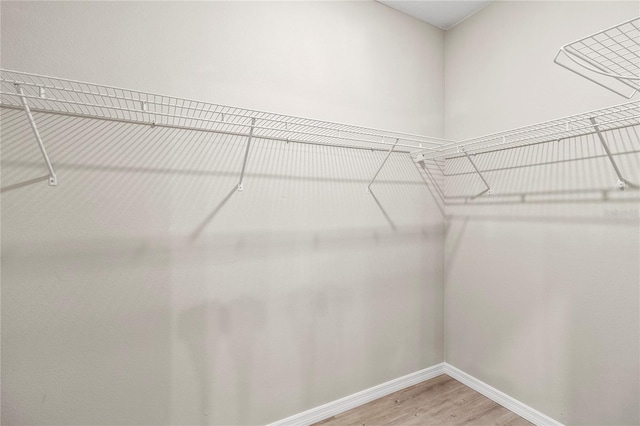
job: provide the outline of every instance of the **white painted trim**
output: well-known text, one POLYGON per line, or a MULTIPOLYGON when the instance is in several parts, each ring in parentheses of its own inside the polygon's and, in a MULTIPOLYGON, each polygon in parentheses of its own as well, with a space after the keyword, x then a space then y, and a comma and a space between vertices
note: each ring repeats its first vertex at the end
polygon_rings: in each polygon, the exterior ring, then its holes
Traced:
POLYGON ((267 426, 306 426, 339 414, 395 392, 441 375, 446 374, 527 420, 539 426, 563 426, 562 424, 518 400, 502 392, 461 370, 447 363, 441 363, 353 394, 272 423, 267 426))
POLYGON ((502 392, 461 370, 447 363, 444 363, 444 374, 446 374, 497 403, 538 426, 562 426, 562 424, 518 400, 502 392))
POLYGON ((397 378, 387 382, 356 393, 300 413, 272 423, 268 426, 308 425, 328 418, 344 412, 395 392, 438 376, 444 374, 444 362, 431 367, 397 378))

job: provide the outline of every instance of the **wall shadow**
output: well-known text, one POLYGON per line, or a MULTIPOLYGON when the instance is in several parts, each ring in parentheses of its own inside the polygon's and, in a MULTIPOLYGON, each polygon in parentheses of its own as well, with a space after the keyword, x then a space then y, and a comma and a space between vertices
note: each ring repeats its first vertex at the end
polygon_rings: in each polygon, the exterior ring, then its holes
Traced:
POLYGON ((266 423, 381 382, 400 371, 415 371, 438 358, 438 348, 421 351, 425 341, 436 341, 442 318, 431 314, 439 301, 426 289, 443 287, 435 272, 441 260, 433 255, 443 243, 442 216, 420 173, 407 154, 392 154, 376 181, 374 197, 364 190, 386 153, 269 141, 256 139, 248 159, 243 192, 235 193, 247 141, 238 137, 43 114, 34 114, 60 182, 54 189, 43 182, 41 157, 23 113, 2 109, 2 289, 3 389, 12 395, 10 412, 3 410, 3 422, 50 422, 92 424, 251 424, 266 423), (431 318, 429 328, 405 327, 405 333, 367 329, 368 319, 376 317, 387 301, 394 301, 386 310, 402 324, 417 324, 417 318, 431 318), (397 348, 389 365, 376 369, 384 360, 373 353, 387 346, 397 348), (403 277, 393 287, 384 283, 393 276, 403 277), (34 398, 43 402, 36 411, 28 409, 34 398), (135 389, 135 397, 122 389, 135 389), (84 409, 70 412, 78 403, 84 409))
MULTIPOLYGON (((640 193, 634 185, 621 192, 616 188, 617 176, 597 137, 589 135, 558 142, 542 143, 525 147, 475 155, 473 159, 492 188, 492 194, 469 200, 471 196, 483 189, 483 184, 465 157, 447 160, 445 193, 447 229, 446 246, 446 297, 447 360, 521 401, 538 401, 537 409, 548 414, 559 405, 567 408, 556 419, 568 423, 587 423, 598 413, 626 425, 640 410, 638 402, 625 396, 640 393, 639 345, 640 219, 640 193), (616 367, 603 376, 596 365, 605 365, 614 352, 616 367), (615 399, 606 389, 623 389, 615 399), (549 395, 546 399, 535 393, 542 389, 549 395)), ((640 182, 640 137, 637 126, 604 133, 618 167, 631 183, 640 182)))

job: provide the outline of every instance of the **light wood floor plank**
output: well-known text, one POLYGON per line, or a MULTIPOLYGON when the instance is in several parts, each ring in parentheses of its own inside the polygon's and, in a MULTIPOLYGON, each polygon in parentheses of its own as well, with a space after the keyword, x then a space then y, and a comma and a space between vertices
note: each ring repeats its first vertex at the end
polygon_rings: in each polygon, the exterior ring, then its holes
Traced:
POLYGON ((449 426, 470 425, 531 426, 531 423, 447 375, 442 375, 435 378, 394 393, 320 422, 315 426, 360 425, 366 426, 385 425, 419 426, 434 425, 445 425, 449 426))

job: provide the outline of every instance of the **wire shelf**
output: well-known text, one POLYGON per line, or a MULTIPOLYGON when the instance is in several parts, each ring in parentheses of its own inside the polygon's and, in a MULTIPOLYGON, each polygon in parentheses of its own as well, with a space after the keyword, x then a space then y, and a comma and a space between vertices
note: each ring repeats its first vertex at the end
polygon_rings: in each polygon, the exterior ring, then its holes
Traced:
POLYGON ((452 143, 438 148, 436 152, 430 151, 421 151, 421 158, 428 159, 443 158, 448 159, 460 157, 466 154, 477 154, 521 147, 546 142, 561 141, 577 137, 596 133, 596 128, 602 132, 640 125, 640 101, 633 101, 627 103, 527 126, 452 143))
POLYGON ((640 92, 640 16, 615 26, 567 44, 560 49, 554 60, 558 64, 582 76, 595 83, 630 99, 636 92, 640 92))
POLYGON ((395 145, 395 152, 413 152, 417 150, 430 150, 448 144, 448 140, 403 132, 389 131, 252 110, 96 84, 2 69, 0 73, 0 107, 23 109, 21 99, 26 99, 32 111, 134 123, 145 125, 203 131, 262 139, 368 149, 388 150, 395 145), (22 95, 17 91, 18 87, 22 90, 22 95))
POLYGON ((238 189, 243 190, 243 178, 251 141, 257 139, 385 151, 387 155, 366 188, 367 193, 392 152, 412 153, 435 186, 442 182, 434 177, 444 175, 444 164, 447 160, 466 156, 486 188, 477 196, 493 193, 490 184, 483 176, 470 155, 492 152, 549 142, 561 141, 585 135, 597 135, 600 140, 618 176, 620 189, 635 185, 626 180, 609 151, 608 145, 601 133, 640 125, 640 101, 634 101, 602 109, 462 141, 453 141, 397 131, 389 131, 239 108, 156 94, 8 70, 0 70, 0 107, 25 110, 49 172, 49 184, 55 186, 57 178, 37 128, 32 112, 82 117, 160 127, 200 131, 245 137, 247 141, 238 189))

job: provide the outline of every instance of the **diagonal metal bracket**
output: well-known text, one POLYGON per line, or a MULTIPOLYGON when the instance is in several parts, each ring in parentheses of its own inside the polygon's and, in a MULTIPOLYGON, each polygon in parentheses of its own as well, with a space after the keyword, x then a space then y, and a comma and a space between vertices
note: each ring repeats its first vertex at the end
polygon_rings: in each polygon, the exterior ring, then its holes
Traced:
POLYGON ((238 192, 243 190, 243 182, 249 151, 253 136, 256 119, 252 117, 250 132, 248 138, 242 168, 241 173, 237 187, 238 192))
POLYGON ((488 183, 476 165, 468 154, 468 153, 463 150, 462 151, 469 161, 482 181, 486 187, 486 189, 475 195, 469 198, 472 200, 481 196, 485 194, 489 194, 490 195, 492 193, 490 185, 488 183))
POLYGON ((371 194, 370 188, 373 183, 382 169, 389 158, 391 154, 399 142, 399 138, 397 138, 393 146, 391 147, 382 163, 371 180, 367 186, 366 191, 367 194, 371 194))
MULTIPOLYGON (((19 84, 15 84, 16 90, 20 98, 22 106, 26 114, 31 127, 49 172, 49 186, 57 186, 57 178, 40 135, 36 124, 24 93, 21 86, 19 84)), ((42 89, 40 92, 40 96, 44 96, 42 89)))
POLYGON ((594 117, 591 117, 590 120, 603 147, 615 171, 618 178, 618 182, 617 185, 620 190, 624 190, 629 182, 624 178, 613 157, 604 137, 601 132, 594 117))

